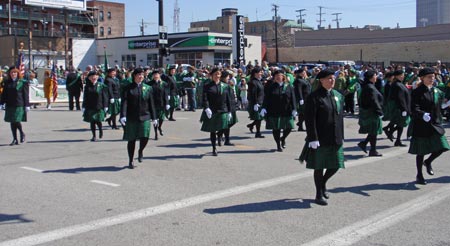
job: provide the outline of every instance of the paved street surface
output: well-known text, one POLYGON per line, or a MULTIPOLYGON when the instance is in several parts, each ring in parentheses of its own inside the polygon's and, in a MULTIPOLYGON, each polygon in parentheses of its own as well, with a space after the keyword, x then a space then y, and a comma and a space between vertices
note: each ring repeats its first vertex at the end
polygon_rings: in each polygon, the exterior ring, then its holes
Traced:
MULTIPOLYGON (((122 130, 115 130, 105 127, 104 138, 98 142, 90 142, 91 135, 88 123, 83 122, 80 111, 68 111, 66 105, 55 105, 51 111, 45 110, 42 106, 29 112, 29 121, 23 124, 28 143, 10 147, 11 135, 8 123, 0 121, 0 245, 193 245, 450 245, 449 223, 450 219, 450 153, 444 153, 434 164, 435 176, 424 175, 428 182, 425 186, 415 185, 415 156, 407 154, 407 148, 396 147, 382 135, 378 145, 383 158, 368 157, 355 146, 364 136, 358 133, 357 118, 345 117, 345 141, 346 169, 341 169, 329 182, 330 197, 328 207, 314 204, 315 190, 311 171, 297 160, 304 142, 305 132, 294 132, 287 138, 287 148, 281 153, 274 151, 276 147, 270 131, 264 131, 265 139, 255 139, 245 126, 249 122, 246 112, 238 112, 240 122, 231 130, 233 146, 219 146, 219 157, 212 156, 208 133, 200 132, 200 113, 175 111, 176 122, 164 122, 165 135, 157 141, 151 140, 144 153, 144 160, 134 171, 127 168, 126 142, 122 141, 122 130)), ((0 114, 3 120, 4 110, 0 114)), ((447 137, 450 132, 447 125, 447 137)))

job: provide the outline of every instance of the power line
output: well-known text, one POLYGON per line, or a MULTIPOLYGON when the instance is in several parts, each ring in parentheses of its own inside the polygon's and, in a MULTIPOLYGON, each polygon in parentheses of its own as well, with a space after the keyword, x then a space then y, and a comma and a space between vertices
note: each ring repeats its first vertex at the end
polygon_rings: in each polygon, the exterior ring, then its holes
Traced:
POLYGON ((331 20, 334 21, 335 21, 337 25, 337 29, 339 29, 340 28, 339 23, 339 22, 341 19, 340 20, 339 15, 343 14, 341 13, 332 13, 332 15, 335 15, 335 19, 331 20))
POLYGON ((327 21, 324 19, 322 19, 322 15, 326 14, 323 11, 322 13, 322 9, 325 7, 321 6, 317 6, 319 7, 319 13, 316 15, 319 15, 319 20, 316 21, 319 22, 318 28, 319 30, 322 29, 322 22, 327 21))
POLYGON ((302 14, 303 11, 306 11, 306 9, 300 9, 295 11, 299 13, 300 14, 296 16, 299 17, 298 23, 300 24, 301 30, 302 32, 303 30, 303 23, 304 21, 303 16, 306 16, 306 14, 302 14))

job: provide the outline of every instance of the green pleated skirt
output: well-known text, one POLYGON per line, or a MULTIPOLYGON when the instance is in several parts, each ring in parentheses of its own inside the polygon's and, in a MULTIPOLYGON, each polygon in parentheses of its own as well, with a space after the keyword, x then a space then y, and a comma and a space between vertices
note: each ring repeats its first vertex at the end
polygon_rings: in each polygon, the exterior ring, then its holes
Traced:
POLYGON ((170 101, 169 99, 169 104, 172 109, 173 107, 173 109, 178 107, 179 105, 179 98, 176 96, 171 96, 170 101))
POLYGON ((446 151, 450 149, 450 147, 446 138, 445 135, 438 135, 437 133, 429 137, 415 137, 413 136, 410 141, 410 146, 408 152, 408 153, 413 154, 420 155, 424 155, 432 153, 443 150, 446 151))
POLYGON ((228 122, 228 126, 229 128, 236 124, 238 121, 237 115, 236 112, 232 112, 232 117, 231 121, 228 122))
POLYGON ((390 118, 390 122, 395 124, 399 126, 406 127, 408 126, 411 120, 410 116, 402 116, 401 113, 400 109, 396 108, 395 108, 391 110, 390 118))
POLYGON ((208 119, 205 112, 203 112, 201 118, 200 117, 200 122, 202 122, 201 131, 208 132, 214 132, 225 129, 229 128, 227 117, 227 113, 214 113, 211 118, 212 119, 208 119))
POLYGON ((260 114, 261 107, 259 111, 254 111, 253 109, 253 105, 249 105, 247 111, 248 111, 250 120, 263 120, 263 118, 260 114))
POLYGON ((7 122, 13 123, 18 122, 26 122, 27 120, 27 114, 24 107, 23 106, 17 107, 15 107, 7 106, 5 112, 4 121, 7 122))
POLYGON ((344 161, 343 145, 335 146, 321 146, 316 149, 308 148, 308 142, 306 142, 304 146, 301 154, 299 158, 300 162, 306 161, 306 168, 311 169, 327 169, 345 168, 344 161))
POLYGON ((159 121, 159 122, 163 122, 166 116, 166 111, 163 109, 156 109, 156 116, 159 121))
POLYGON ((101 122, 105 120, 105 111, 103 110, 85 110, 85 112, 83 114, 83 121, 88 122, 101 122))
POLYGON ((110 103, 108 109, 108 114, 112 115, 116 115, 120 113, 120 103, 118 99, 116 99, 115 98, 114 103, 110 103))
POLYGON ((378 135, 382 133, 382 121, 379 117, 379 116, 372 112, 367 110, 361 109, 360 110, 358 123, 360 127, 359 129, 359 133, 362 134, 378 135))
POLYGON ((131 141, 136 140, 142 138, 149 138, 151 129, 149 120, 147 120, 142 122, 140 121, 127 121, 125 126, 124 129, 123 140, 131 141))
POLYGON ((289 117, 266 117, 266 129, 272 129, 276 130, 285 129, 293 129, 295 126, 294 118, 291 116, 287 116, 289 117))
POLYGON ((391 100, 388 100, 384 103, 383 108, 383 121, 390 121, 391 119, 391 117, 392 111, 395 106, 395 102, 391 100))

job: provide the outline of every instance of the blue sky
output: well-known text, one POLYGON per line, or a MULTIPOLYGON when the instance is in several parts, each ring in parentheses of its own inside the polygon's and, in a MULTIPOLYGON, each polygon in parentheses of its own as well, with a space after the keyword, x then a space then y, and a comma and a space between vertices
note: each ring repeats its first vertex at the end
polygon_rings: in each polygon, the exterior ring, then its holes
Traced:
MULTIPOLYGON (((305 24, 309 26, 317 27, 319 16, 319 6, 324 6, 322 12, 324 12, 322 26, 329 26, 336 27, 335 16, 333 13, 340 13, 340 27, 358 26, 359 27, 370 24, 394 28, 398 25, 402 28, 407 27, 415 27, 416 9, 416 0, 345 0, 338 1, 334 0, 317 0, 313 1, 299 0, 224 0, 220 1, 212 0, 178 0, 178 4, 180 9, 180 32, 186 32, 191 21, 212 20, 220 16, 222 8, 237 8, 240 14, 248 17, 250 21, 271 19, 274 14, 272 4, 276 3, 279 7, 278 15, 283 18, 297 20, 298 11, 295 10, 305 9, 304 14, 305 24)), ((109 0, 115 2, 125 3, 126 13, 126 36, 140 35, 139 26, 143 18, 146 23, 145 34, 153 34, 157 33, 158 13, 158 2, 155 0, 109 0)), ((164 0, 164 24, 168 27, 169 33, 173 33, 173 20, 175 0, 164 0)))

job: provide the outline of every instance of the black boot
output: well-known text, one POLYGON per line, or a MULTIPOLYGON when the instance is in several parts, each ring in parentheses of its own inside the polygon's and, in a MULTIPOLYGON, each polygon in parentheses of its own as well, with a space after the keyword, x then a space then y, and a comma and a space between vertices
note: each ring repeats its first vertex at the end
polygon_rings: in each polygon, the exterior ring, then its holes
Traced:
POLYGON ((140 162, 140 164, 143 160, 143 151, 139 150, 138 153, 138 162, 140 162))

